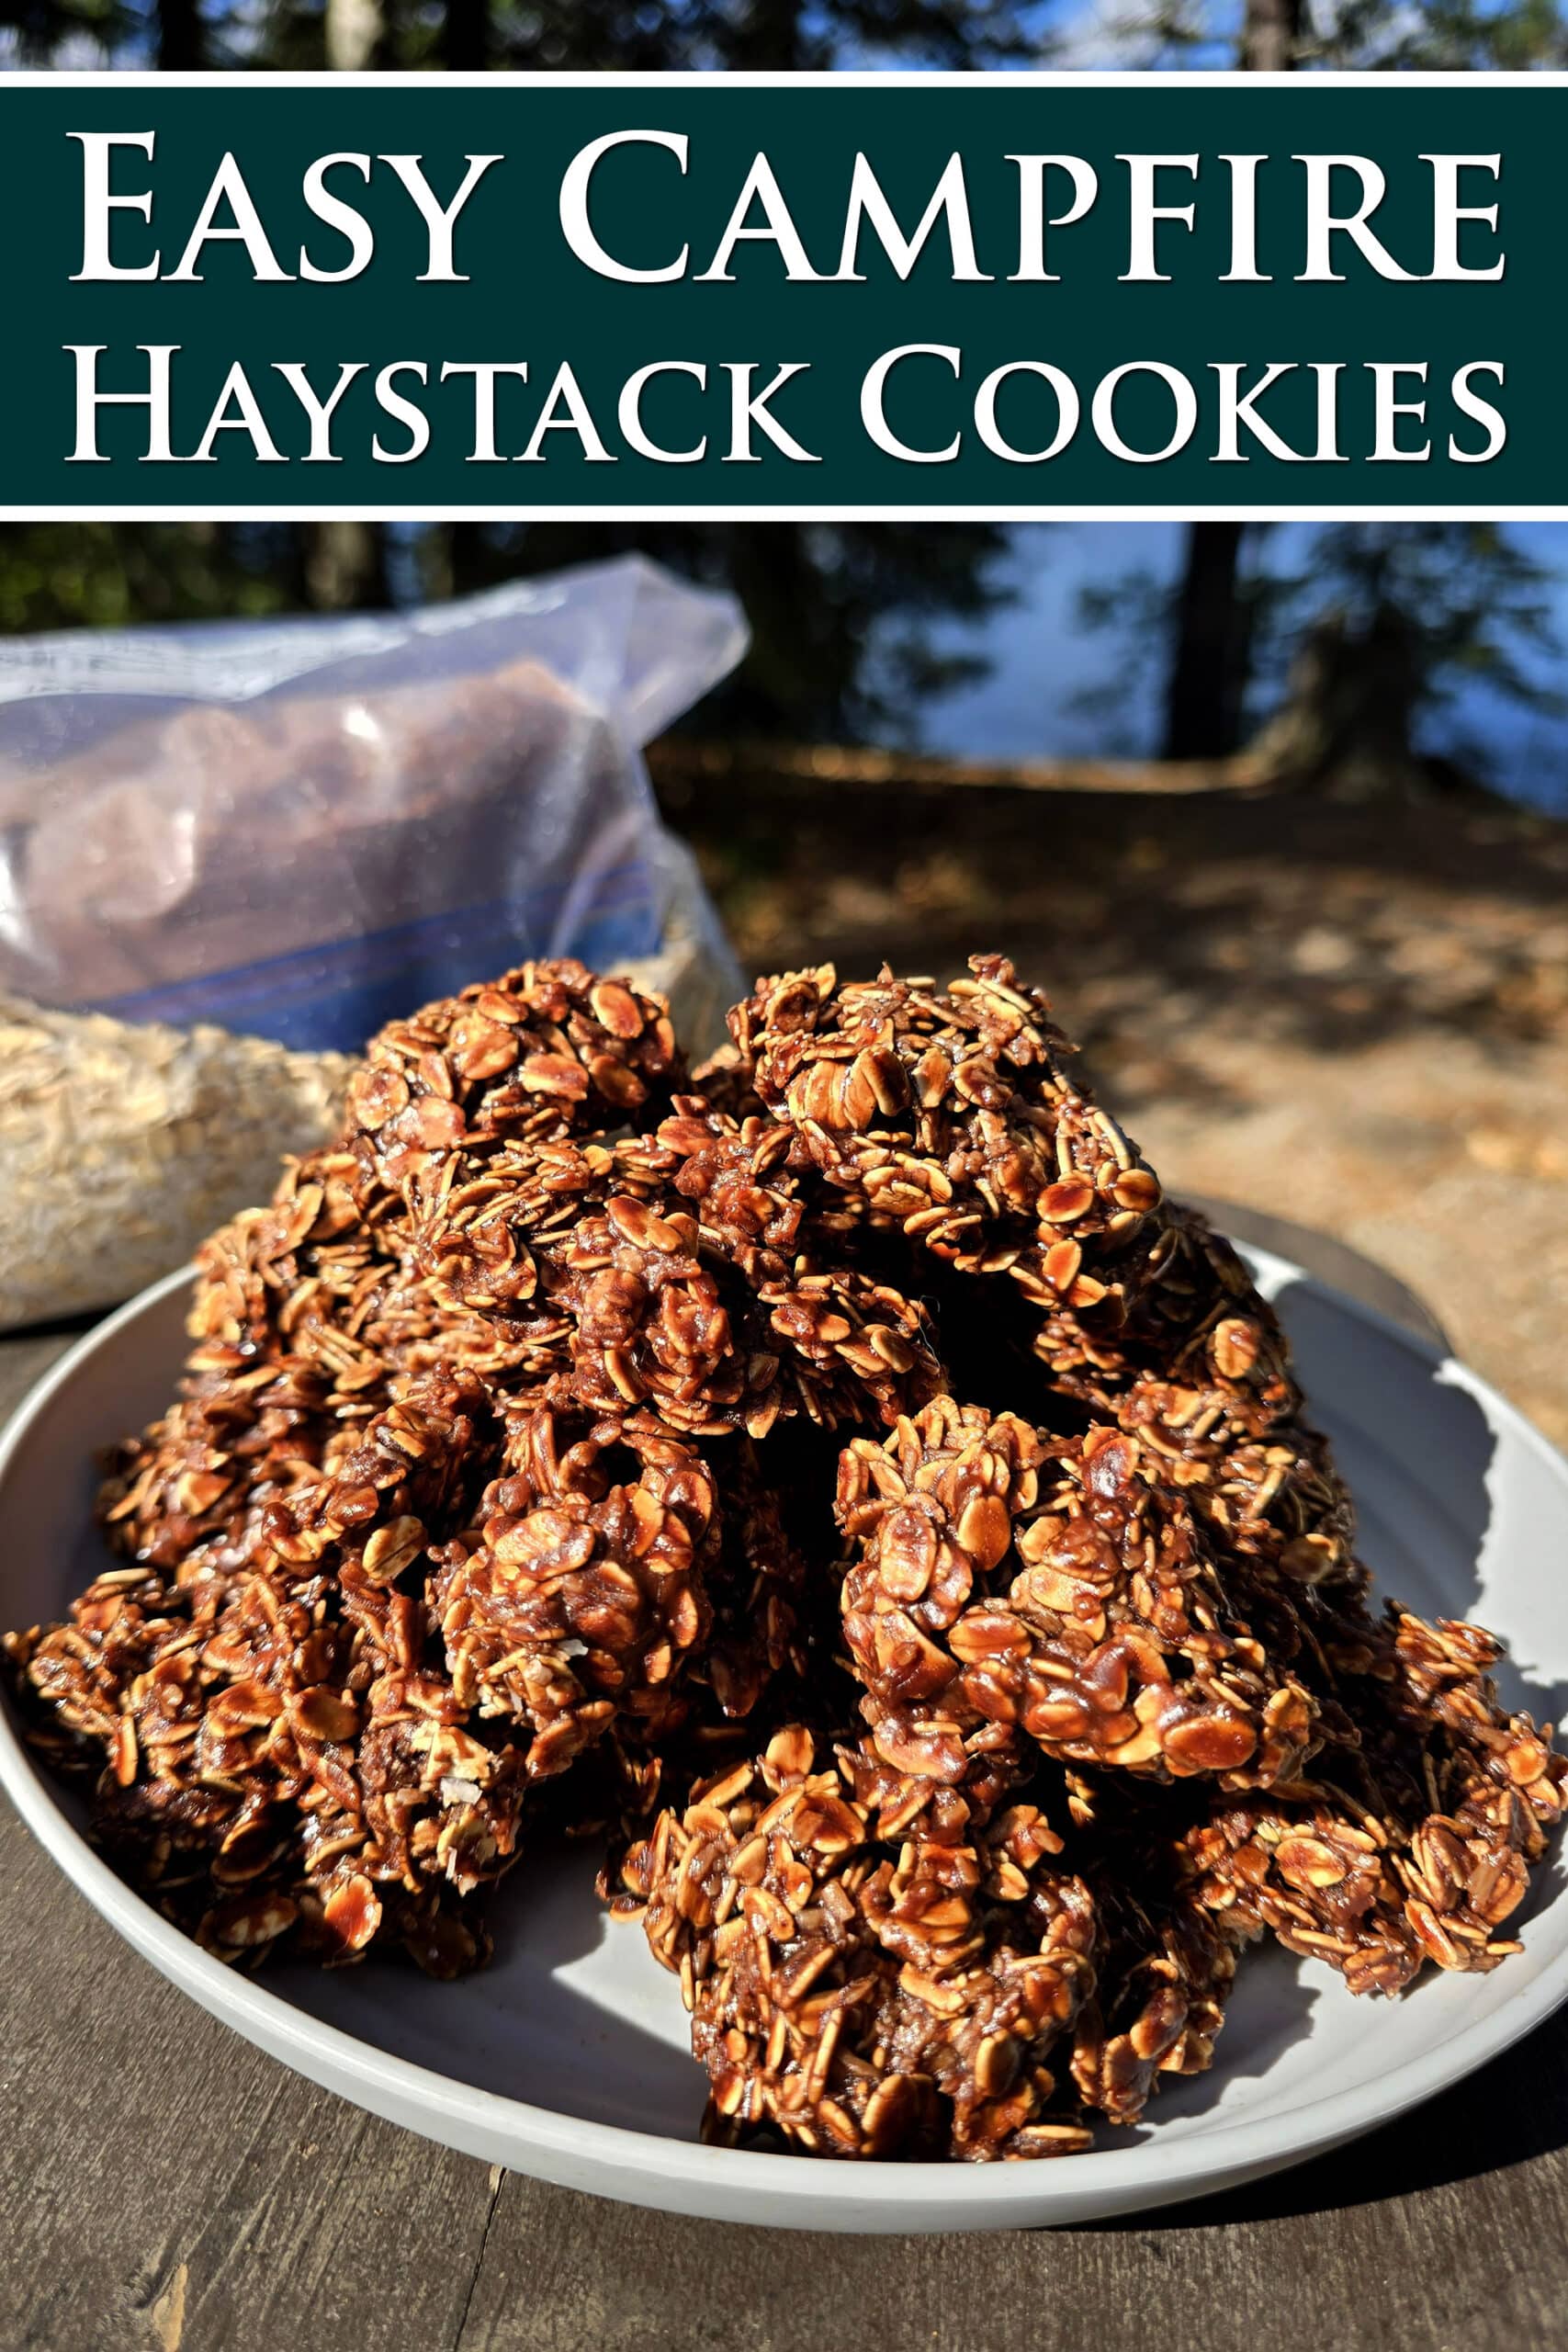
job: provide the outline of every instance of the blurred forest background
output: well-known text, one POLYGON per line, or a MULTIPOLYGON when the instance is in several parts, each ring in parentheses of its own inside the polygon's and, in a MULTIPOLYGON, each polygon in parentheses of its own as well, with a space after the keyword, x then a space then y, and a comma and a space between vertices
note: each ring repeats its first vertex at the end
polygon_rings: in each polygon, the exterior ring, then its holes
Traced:
POLYGON ((13 63, 200 70, 801 70, 852 66, 992 70, 1037 66, 1195 66, 1273 71, 1320 68, 1523 70, 1564 62, 1564 20, 1551 0, 6 0, 0 21, 13 63))
POLYGON ((1253 775, 1335 776, 1337 789, 1504 793, 1568 813, 1568 735, 1558 682, 1568 600, 1568 526, 1492 523, 995 525, 566 523, 387 525, 344 521, 114 523, 82 520, 0 527, 0 633, 373 608, 439 601, 636 547, 690 577, 731 586, 748 610, 754 642, 745 665, 689 722, 694 731, 761 742, 867 744, 1003 760, 1061 756, 1217 761, 1246 752, 1253 775))
POLYGON ((482 526, 36 525, 0 531, 0 627, 9 630, 369 605, 449 595, 633 545, 740 593, 755 634, 745 667, 649 754, 664 815, 694 847, 747 971, 818 962, 952 973, 979 946, 999 947, 1050 989, 1097 1076, 1173 1187, 1312 1224, 1390 1266, 1438 1313, 1464 1353, 1562 1442, 1568 1437, 1568 724, 1560 628, 1568 594, 1568 528, 1477 522, 1255 526, 1159 524, 482 526))
MULTIPOLYGON (((755 639, 745 668, 650 759, 665 814, 695 847, 746 967, 770 970, 820 958, 948 972, 977 945, 1001 947, 1052 990, 1098 1076, 1173 1185, 1311 1223, 1382 1261, 1426 1297, 1460 1348, 1560 1441, 1568 1441, 1568 529, 1477 521, 1393 525, 733 526, 52 524, 0 531, 0 632, 367 607, 445 598, 632 546, 741 595, 755 639)), ((1173 67, 1515 70, 1568 65, 1568 23, 1555 0, 0 0, 0 64, 279 70, 1173 67)))
MULTIPOLYGON (((735 587, 753 623, 751 659, 700 723, 733 736, 987 749, 1001 757, 1088 750, 1182 760, 1224 758, 1262 734, 1265 765, 1298 773, 1355 768, 1404 784, 1486 785, 1568 808, 1568 778, 1553 770, 1554 615, 1567 594, 1550 539, 1479 523, 1388 531, 1337 525, 1308 534, 1213 524, 1135 535, 800 524, 774 527, 446 524, 419 529, 327 521, 266 524, 51 525, 6 531, 0 549, 0 631, 380 606, 460 595, 512 577, 636 544, 682 571, 735 587)), ((0 63, 194 70, 796 70, 871 65, 994 71, 1044 65, 1501 70, 1568 65, 1568 17, 1562 0, 0 0, 0 63)))

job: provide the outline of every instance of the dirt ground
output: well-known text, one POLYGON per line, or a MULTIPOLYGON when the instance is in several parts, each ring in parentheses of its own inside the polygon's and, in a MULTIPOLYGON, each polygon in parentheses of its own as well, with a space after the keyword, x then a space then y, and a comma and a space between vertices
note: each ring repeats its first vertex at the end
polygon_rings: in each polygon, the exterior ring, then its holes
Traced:
POLYGON ((1046 989, 1098 1081, 1171 1187, 1246 1202, 1325 1229, 1389 1266, 1427 1301, 1463 1355, 1563 1445, 1568 1428, 1568 828, 1501 807, 1440 804, 1346 807, 1295 796, 1196 795, 1170 800, 1092 794, 768 784, 761 778, 666 788, 667 814, 696 848, 749 972, 832 958, 845 973, 870 973, 884 956, 898 968, 947 977, 976 948, 1001 948, 1046 989))

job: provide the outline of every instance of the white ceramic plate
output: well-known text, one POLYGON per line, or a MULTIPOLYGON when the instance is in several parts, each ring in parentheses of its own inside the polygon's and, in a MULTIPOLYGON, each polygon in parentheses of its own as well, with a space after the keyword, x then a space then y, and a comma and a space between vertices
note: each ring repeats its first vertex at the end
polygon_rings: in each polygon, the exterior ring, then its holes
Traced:
MULTIPOLYGON (((37 1770, 7 1716, 0 1718, 0 1782, 63 1871, 139 1951, 210 2011, 292 2067, 369 2109, 480 2158, 577 2188, 710 2219, 865 2232, 946 2231, 1074 2222, 1213 2192, 1323 2151, 1387 2120, 1487 2061, 1534 2026, 1568 1993, 1568 1905, 1560 1860, 1540 1875, 1521 1929, 1526 1950, 1490 1976, 1428 1977, 1403 2002, 1354 2001, 1333 1973, 1270 1949, 1245 1963, 1213 2074, 1162 2092, 1146 2126, 1090 2154, 1040 2163, 981 2167, 841 2163, 706 2149, 694 2137, 704 2095, 675 1984, 652 1962, 637 1928, 607 1921, 592 1894, 593 1859, 584 1850, 527 1861, 497 1903, 498 1955, 491 1970, 450 1986, 388 1963, 332 1973, 281 1967, 254 1979, 227 1970, 175 1930, 112 1875, 81 1838, 70 1801, 37 1770)), ((1482 1381, 1277 1260, 1249 1253, 1293 1338, 1306 1389, 1359 1499, 1365 1548, 1382 1587, 1426 1613, 1474 1614, 1508 1638, 1515 1657, 1506 1695, 1555 1719, 1568 1668, 1568 1465, 1482 1381)), ((0 1447, 0 1622, 14 1625, 58 1616, 93 1571, 92 1451, 162 1409, 183 1356, 184 1273, 152 1288, 72 1349, 33 1396, 0 1447)))

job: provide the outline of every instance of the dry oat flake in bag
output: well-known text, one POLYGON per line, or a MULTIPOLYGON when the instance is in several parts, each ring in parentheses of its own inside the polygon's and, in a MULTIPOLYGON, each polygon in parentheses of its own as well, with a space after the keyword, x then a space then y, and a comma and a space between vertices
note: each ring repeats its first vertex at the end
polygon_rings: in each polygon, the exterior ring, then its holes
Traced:
POLYGON ((739 606, 633 558, 511 585, 475 599, 403 614, 72 633, 13 641, 0 651, 0 1327, 113 1303, 180 1263, 203 1232, 270 1186, 280 1149, 307 1149, 331 1130, 349 1057, 383 1021, 513 960, 565 954, 634 975, 673 998, 683 1035, 716 1043, 739 977, 689 854, 660 827, 640 748, 733 667, 747 641, 739 606))

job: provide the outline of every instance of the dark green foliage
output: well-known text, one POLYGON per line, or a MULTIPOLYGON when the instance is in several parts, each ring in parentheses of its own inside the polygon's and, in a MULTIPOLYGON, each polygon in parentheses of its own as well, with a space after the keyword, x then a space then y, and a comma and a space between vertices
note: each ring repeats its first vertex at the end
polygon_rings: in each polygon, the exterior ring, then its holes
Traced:
POLYGON ((284 608, 296 601, 291 540, 293 526, 236 526, 206 522, 132 524, 76 520, 0 526, 0 632, 29 631, 82 625, 115 627, 141 622, 256 616, 284 608))
POLYGON ((7 34, 16 63, 22 66, 45 66, 55 61, 61 51, 113 51, 138 32, 141 22, 133 10, 116 0, 0 0, 0 31, 7 34))
POLYGON ((874 732, 916 733, 921 700, 973 677, 985 664, 936 650, 932 624, 981 617, 1005 593, 995 579, 1007 534, 989 526, 635 524, 446 525, 420 528, 321 522, 265 525, 65 523, 0 527, 0 629, 14 631, 294 610, 337 609, 468 594, 505 580, 640 548, 689 577, 735 589, 752 622, 753 649, 739 674, 705 707, 705 722, 743 733, 852 740, 874 732))
POLYGON ((1449 699, 1464 684, 1480 681, 1517 702, 1542 709, 1558 709, 1561 699, 1537 683, 1527 663, 1530 652, 1553 655, 1562 651, 1551 621, 1553 571, 1529 557, 1496 522, 1330 523, 1315 534, 1299 576, 1273 579, 1261 601, 1267 639, 1258 670, 1265 685, 1278 676, 1286 647, 1329 615, 1350 647, 1399 639, 1416 712, 1449 699))
POLYGON ((1476 6, 1473 0, 1427 0, 1416 10, 1399 5, 1399 0, 1348 0, 1328 15, 1324 33, 1306 44, 1303 61, 1338 68, 1367 66, 1392 70, 1516 71, 1561 67, 1568 56, 1568 26, 1557 0, 1518 0, 1495 7, 1476 6))
MULTIPOLYGON (((1353 722, 1410 750, 1427 714, 1477 683, 1518 706, 1553 713, 1563 700, 1542 684, 1529 657, 1561 655, 1552 618, 1557 571, 1534 560, 1503 525, 1477 518, 1462 522, 1328 523, 1312 533, 1293 568, 1267 560, 1278 542, 1278 526, 1251 524, 1224 550, 1213 543, 1233 526, 1190 524, 1180 576, 1171 584, 1145 572, 1111 576, 1083 595, 1081 618, 1091 628, 1115 631, 1128 648, 1128 662, 1159 662, 1165 684, 1168 757, 1220 757, 1235 750, 1281 704, 1358 705, 1353 722)), ((1126 695, 1121 680, 1080 697, 1081 707, 1110 716, 1126 695)), ((1488 772, 1486 746, 1467 741, 1453 746, 1455 757, 1477 777, 1488 772)))
POLYGON ((352 31, 334 40, 332 23, 338 0, 264 0, 259 9, 227 0, 0 0, 0 25, 18 62, 78 62, 84 38, 109 62, 181 71, 202 67, 300 70, 350 62, 399 70, 807 70, 849 63, 976 69, 1041 60, 1043 0, 1020 7, 1006 0, 357 0, 352 31))
POLYGON ((1388 70, 1519 71, 1562 67, 1568 59, 1568 22, 1559 0, 1502 0, 1495 6, 1463 0, 1322 0, 1312 7, 1298 0, 1244 0, 1240 9, 1218 6, 1209 0, 1127 0, 1111 15, 1121 62, 1152 67, 1254 68, 1261 70, 1388 70))
POLYGON ((634 0, 537 0, 537 5, 497 10, 498 39, 509 63, 547 68, 755 71, 828 68, 852 55, 869 62, 963 70, 1039 57, 1039 42, 1025 29, 1028 14, 1002 0, 821 0, 810 6, 795 0, 753 0, 728 6, 721 0, 680 0, 669 6, 637 6, 634 0))

